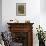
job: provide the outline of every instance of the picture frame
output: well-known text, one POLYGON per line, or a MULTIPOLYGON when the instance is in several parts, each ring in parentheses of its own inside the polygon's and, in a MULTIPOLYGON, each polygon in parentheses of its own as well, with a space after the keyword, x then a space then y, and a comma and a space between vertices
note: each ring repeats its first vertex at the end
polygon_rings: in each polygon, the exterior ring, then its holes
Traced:
POLYGON ((16 16, 26 16, 26 3, 16 3, 16 16))

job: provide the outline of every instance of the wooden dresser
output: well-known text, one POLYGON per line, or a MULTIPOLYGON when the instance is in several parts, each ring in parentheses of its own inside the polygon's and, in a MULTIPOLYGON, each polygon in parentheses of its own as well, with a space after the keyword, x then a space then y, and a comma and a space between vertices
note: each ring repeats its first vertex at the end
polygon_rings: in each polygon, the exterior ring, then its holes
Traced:
POLYGON ((31 29, 33 29, 32 25, 34 24, 32 23, 6 23, 10 26, 8 27, 10 32, 12 33, 12 37, 13 41, 20 43, 24 44, 21 46, 33 46, 33 30, 31 29))

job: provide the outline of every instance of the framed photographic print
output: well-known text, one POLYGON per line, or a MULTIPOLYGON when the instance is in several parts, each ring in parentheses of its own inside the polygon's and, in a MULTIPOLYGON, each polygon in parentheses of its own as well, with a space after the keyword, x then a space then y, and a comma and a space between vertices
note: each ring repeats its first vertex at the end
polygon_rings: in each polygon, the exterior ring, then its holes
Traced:
POLYGON ((19 16, 26 16, 26 3, 16 3, 16 15, 19 16))

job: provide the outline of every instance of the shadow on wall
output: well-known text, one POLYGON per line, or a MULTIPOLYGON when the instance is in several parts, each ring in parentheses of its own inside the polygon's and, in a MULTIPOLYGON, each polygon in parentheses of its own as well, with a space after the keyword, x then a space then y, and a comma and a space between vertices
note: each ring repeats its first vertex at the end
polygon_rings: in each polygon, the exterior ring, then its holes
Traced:
POLYGON ((46 14, 46 0, 40 0, 40 12, 46 14))
POLYGON ((1 30, 2 26, 1 23, 2 25, 2 0, 0 0, 0 31, 3 31, 1 30))

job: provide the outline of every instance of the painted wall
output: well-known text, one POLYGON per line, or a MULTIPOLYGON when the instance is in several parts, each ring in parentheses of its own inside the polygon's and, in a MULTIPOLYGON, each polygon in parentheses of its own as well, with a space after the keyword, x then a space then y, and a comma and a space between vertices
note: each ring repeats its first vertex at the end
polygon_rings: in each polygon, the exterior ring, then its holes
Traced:
POLYGON ((20 0, 2 0, 2 18, 3 26, 5 26, 4 29, 6 29, 4 31, 7 29, 5 28, 6 26, 5 27, 6 23, 11 19, 15 19, 19 20, 19 22, 23 22, 27 19, 26 18, 30 20, 30 22, 37 23, 38 25, 39 21, 40 17, 39 18, 40 14, 40 0, 39 1, 37 0, 33 1, 35 0, 22 0, 24 1, 20 0), (16 16, 16 3, 20 2, 18 3, 22 2, 20 3, 26 3, 26 16, 16 16), (18 18, 19 18, 20 19, 18 19, 18 18), (37 22, 37 20, 38 20, 38 21, 37 22))
POLYGON ((0 31, 3 31, 1 30, 2 28, 2 0, 0 0, 0 31))
POLYGON ((46 0, 40 0, 40 23, 43 28, 44 31, 46 31, 46 20, 45 22, 46 18, 46 0))
MULTIPOLYGON (((1 30, 6 31, 8 30, 8 27, 7 22, 12 19, 16 20, 14 19, 16 19, 20 22, 25 22, 25 20, 30 20, 31 23, 34 23, 33 28, 33 44, 34 46, 38 46, 38 40, 36 36, 36 26, 37 28, 40 23, 41 25, 42 26, 44 30, 46 30, 45 26, 46 28, 46 21, 45 23, 46 18, 46 14, 45 16, 41 11, 43 11, 41 9, 43 6, 40 7, 40 0, 2 0, 2 23, 3 29, 1 30), (26 3, 26 16, 16 16, 16 3, 26 3)), ((42 2, 41 5, 43 4, 42 2)))

